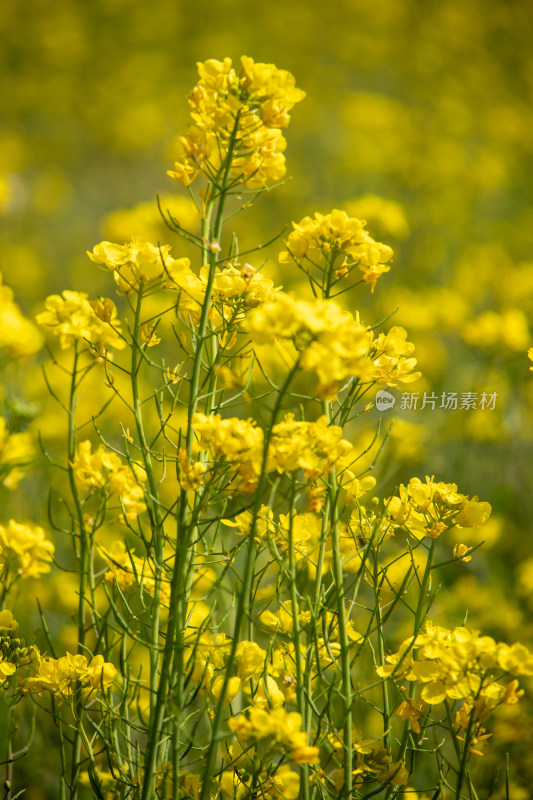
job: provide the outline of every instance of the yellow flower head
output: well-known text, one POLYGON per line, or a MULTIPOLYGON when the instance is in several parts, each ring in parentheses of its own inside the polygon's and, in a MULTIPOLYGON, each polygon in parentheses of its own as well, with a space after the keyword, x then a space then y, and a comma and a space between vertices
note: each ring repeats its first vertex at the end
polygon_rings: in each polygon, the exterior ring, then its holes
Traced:
MULTIPOLYGON (((417 681, 421 686, 420 699, 431 705, 441 703, 446 699, 457 700, 463 698, 476 700, 482 688, 484 696, 503 700, 506 691, 495 682, 495 674, 499 676, 498 670, 502 670, 512 676, 533 674, 533 656, 524 645, 518 643, 511 645, 496 642, 489 636, 480 636, 479 632, 460 627, 450 630, 437 626, 427 620, 424 632, 418 635, 414 641, 411 637, 403 642, 397 653, 387 656, 387 665, 377 667, 377 673, 383 678, 392 676, 397 680, 417 681)), ((514 702, 516 684, 509 691, 509 702, 514 702)))
POLYGON ((53 543, 45 538, 45 532, 41 527, 30 524, 18 523, 11 519, 6 526, 0 525, 0 567, 8 566, 15 574, 23 578, 37 577, 49 571, 55 549, 53 543))
POLYGON ((371 286, 372 293, 379 277, 391 268, 386 264, 392 258, 393 252, 389 246, 375 241, 366 230, 366 221, 355 218, 350 218, 345 211, 335 209, 325 215, 316 212, 313 217, 306 216, 299 223, 292 222, 293 228, 286 243, 287 250, 280 253, 279 258, 280 263, 289 263, 294 260, 301 267, 305 261, 314 265, 323 261, 325 269, 335 268, 337 279, 347 277, 356 265, 362 273, 362 280, 371 286))
MULTIPOLYGON (((132 549, 127 549, 122 541, 115 541, 110 548, 98 547, 100 554, 105 560, 111 569, 105 574, 105 579, 111 582, 115 581, 121 590, 125 591, 132 587, 140 587, 145 592, 153 597, 156 589, 156 571, 153 561, 149 558, 138 558, 132 549)), ((170 602, 170 584, 168 580, 162 579, 159 587, 161 603, 168 607, 170 602)))
POLYGON ((221 61, 213 59, 198 63, 199 80, 190 95, 189 102, 192 123, 186 135, 179 138, 183 155, 168 174, 185 185, 190 185, 200 171, 215 172, 221 169, 227 158, 231 158, 229 174, 248 188, 261 188, 282 178, 285 173, 285 160, 283 154, 286 144, 280 129, 285 128, 290 121, 289 112, 296 103, 303 99, 305 93, 296 87, 294 78, 290 73, 271 64, 255 63, 250 57, 242 56, 240 71, 235 69, 229 57, 221 61))
POLYGON ((276 296, 248 314, 246 318, 246 328, 252 340, 257 344, 270 344, 282 340, 290 340, 299 353, 299 367, 318 376, 319 383, 317 391, 319 396, 327 398, 335 395, 341 382, 351 377, 356 378, 363 382, 372 382, 394 386, 398 382, 406 383, 417 379, 421 374, 413 371, 417 359, 406 357, 414 351, 414 345, 406 341, 407 333, 403 328, 395 327, 374 339, 372 331, 361 323, 359 317, 341 309, 337 303, 330 299, 309 301, 301 300, 283 292, 278 292, 276 296))
POLYGON ((77 341, 85 341, 90 345, 99 349, 104 350, 108 347, 123 349, 126 345, 120 334, 120 323, 116 318, 116 308, 111 300, 100 300, 92 305, 85 293, 66 290, 59 295, 50 295, 45 302, 46 310, 35 317, 40 325, 51 328, 53 333, 59 337, 61 348, 65 349, 73 345, 77 341))
POLYGON ((248 641, 241 641, 237 646, 236 652, 237 666, 237 675, 243 680, 247 680, 255 675, 259 676, 263 673, 265 661, 267 653, 254 642, 248 641))
POLYGON ((120 502, 124 509, 124 514, 127 519, 134 519, 146 509, 143 486, 146 480, 144 469, 136 465, 124 464, 118 455, 107 450, 104 445, 100 445, 93 453, 90 440, 85 440, 78 445, 73 465, 75 479, 78 486, 85 491, 105 489, 110 495, 120 498, 120 502))
POLYGON ((109 662, 105 662, 103 656, 97 654, 89 663, 86 656, 78 654, 74 655, 68 653, 64 656, 58 659, 47 658, 39 660, 37 671, 32 677, 26 679, 23 684, 23 690, 28 693, 42 694, 43 691, 47 691, 59 698, 70 697, 79 684, 87 692, 107 688, 114 680, 118 673, 114 665, 109 662))
POLYGON ((87 254, 92 261, 112 271, 114 279, 121 294, 129 294, 133 291, 137 291, 141 285, 165 277, 167 265, 173 261, 169 254, 171 246, 167 245, 159 247, 145 241, 137 235, 129 242, 123 245, 116 244, 106 241, 101 242, 94 247, 92 252, 87 250, 87 254))
POLYGON ((241 490, 246 493, 254 490, 256 486, 261 467, 263 448, 263 431, 255 425, 254 421, 235 418, 223 419, 219 414, 207 416, 196 412, 192 421, 194 429, 199 439, 198 445, 201 450, 208 450, 213 459, 222 459, 233 467, 241 482, 241 490))
MULTIPOLYGON (((458 492, 456 484, 450 484, 435 481, 427 475, 424 483, 417 477, 411 479, 408 485, 399 485, 399 496, 392 497, 387 502, 387 512, 395 525, 406 530, 420 540, 426 535, 436 538, 453 525, 463 527, 478 527, 484 525, 488 519, 492 510, 489 503, 480 501, 476 498, 470 498, 458 492)), ((465 555, 462 550, 460 556, 465 555)))
POLYGON ((309 746, 306 733, 302 729, 302 716, 296 712, 288 712, 282 707, 267 709, 261 705, 251 707, 248 718, 242 714, 229 720, 228 724, 241 742, 250 739, 260 740, 268 738, 272 741, 272 746, 288 752, 290 759, 295 763, 318 763, 319 748, 309 746))

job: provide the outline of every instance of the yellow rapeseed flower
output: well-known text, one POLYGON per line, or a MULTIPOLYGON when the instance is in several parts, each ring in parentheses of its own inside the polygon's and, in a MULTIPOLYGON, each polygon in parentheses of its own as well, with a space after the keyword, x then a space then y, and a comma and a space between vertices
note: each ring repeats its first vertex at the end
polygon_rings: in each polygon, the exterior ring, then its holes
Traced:
POLYGON ((48 691, 59 699, 72 696, 75 689, 80 686, 87 692, 109 687, 114 680, 118 673, 113 664, 105 661, 102 655, 98 655, 92 658, 90 662, 86 656, 80 654, 74 655, 67 652, 65 656, 58 659, 49 658, 39 659, 37 670, 35 674, 24 681, 22 687, 24 692, 34 694, 40 694, 44 691, 48 691))
POLYGON ((104 445, 100 445, 93 453, 90 440, 85 440, 78 445, 73 465, 75 479, 79 488, 86 491, 105 490, 111 495, 119 498, 124 510, 120 513, 128 519, 134 519, 146 509, 143 486, 146 480, 146 474, 143 468, 137 465, 124 464, 118 455, 107 450, 104 445))
POLYGON ((282 707, 268 709, 261 707, 252 706, 248 713, 248 717, 242 714, 228 720, 228 725, 240 741, 251 739, 259 740, 267 738, 271 740, 273 746, 277 746, 288 753, 293 763, 318 763, 319 751, 317 747, 309 746, 306 733, 302 729, 302 716, 296 712, 288 712, 282 707))
POLYGON ((44 529, 33 524, 19 523, 11 519, 6 526, 0 524, 0 569, 6 566, 17 575, 23 578, 38 577, 50 570, 55 548, 52 542, 46 539, 44 529))
POLYGON ((393 252, 389 246, 375 241, 365 229, 366 221, 355 218, 350 218, 346 212, 336 209, 325 215, 316 212, 313 217, 306 216, 298 223, 292 222, 293 228, 286 242, 287 250, 280 253, 279 258, 280 263, 288 263, 292 260, 301 266, 306 259, 314 268, 323 258, 325 271, 332 268, 338 259, 340 265, 336 271, 336 278, 343 278, 349 275, 356 265, 362 273, 362 280, 371 286, 372 293, 379 277, 391 268, 386 264, 392 258, 393 252))
POLYGON ((111 300, 101 300, 92 305, 85 293, 66 290, 59 295, 52 295, 47 298, 45 304, 46 310, 37 315, 36 320, 40 325, 50 328, 59 339, 61 348, 66 349, 73 345, 75 341, 85 341, 92 346, 105 351, 108 346, 117 349, 123 349, 126 343, 120 334, 120 323, 116 318, 116 308, 111 300))
POLYGON ((294 78, 289 72, 279 69, 272 64, 255 63, 250 57, 242 56, 240 71, 235 70, 230 57, 220 61, 213 59, 198 63, 199 80, 188 98, 192 122, 185 136, 178 137, 183 154, 168 174, 186 186, 190 185, 202 169, 208 175, 219 170, 227 159, 231 142, 233 150, 229 171, 230 176, 248 188, 262 188, 281 179, 285 173, 284 151, 287 144, 280 130, 288 125, 290 117, 288 113, 306 94, 296 87, 294 78))

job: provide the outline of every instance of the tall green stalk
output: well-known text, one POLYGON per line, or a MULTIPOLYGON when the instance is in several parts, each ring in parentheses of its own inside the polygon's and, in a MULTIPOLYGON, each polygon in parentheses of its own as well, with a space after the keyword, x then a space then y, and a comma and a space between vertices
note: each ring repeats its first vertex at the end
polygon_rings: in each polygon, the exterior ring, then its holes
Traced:
MULTIPOLYGON (((91 557, 91 547, 90 536, 86 527, 82 504, 75 478, 74 467, 77 443, 77 429, 75 413, 77 404, 78 370, 79 357, 78 342, 76 341, 74 347, 74 355, 71 375, 68 410, 67 469, 70 489, 74 504, 78 531, 79 548, 78 553, 79 564, 78 609, 78 653, 85 655, 86 631, 86 602, 87 580, 89 572, 89 561, 91 557)), ((81 741, 79 726, 75 725, 72 746, 72 757, 70 787, 70 800, 77 800, 80 773, 81 741)), ((80 692, 78 688, 75 712, 75 717, 80 719, 83 712, 83 704, 80 692)))
MULTIPOLYGON (((177 543, 170 589, 170 603, 165 644, 161 660, 158 684, 154 694, 155 700, 151 716, 145 761, 142 800, 151 800, 154 791, 156 770, 167 701, 167 692, 172 686, 174 699, 173 716, 174 742, 173 748, 174 797, 178 797, 179 763, 179 736, 184 690, 184 655, 185 651, 184 634, 191 586, 188 578, 194 557, 192 550, 195 526, 192 522, 203 499, 201 491, 196 494, 193 509, 189 514, 188 491, 181 489, 177 517, 177 543)), ((186 449, 189 458, 192 453, 194 440, 193 417, 198 408, 203 362, 207 340, 213 337, 208 328, 212 291, 217 265, 217 251, 209 243, 220 243, 229 176, 236 140, 239 118, 237 113, 224 165, 220 172, 221 181, 217 199, 214 224, 211 231, 210 222, 215 206, 213 199, 214 188, 210 183, 206 195, 208 199, 202 227, 202 256, 209 255, 209 270, 201 314, 195 337, 195 349, 189 391, 186 449)))

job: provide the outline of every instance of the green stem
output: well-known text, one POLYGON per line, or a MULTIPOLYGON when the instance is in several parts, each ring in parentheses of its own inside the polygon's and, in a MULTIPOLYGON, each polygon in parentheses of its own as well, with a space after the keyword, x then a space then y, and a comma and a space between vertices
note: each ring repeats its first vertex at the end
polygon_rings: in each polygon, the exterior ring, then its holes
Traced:
MULTIPOLYGON (((293 628, 292 635, 295 653, 296 671, 296 685, 297 706, 302 718, 302 729, 307 731, 307 707, 304 694, 304 677, 302 670, 300 645, 301 641, 301 632, 299 616, 299 608, 296 584, 296 567, 293 530, 293 517, 295 486, 294 478, 291 483, 290 515, 289 520, 288 543, 289 563, 288 567, 289 589, 293 622, 293 628)), ((309 800, 309 769, 305 764, 302 768, 302 778, 300 782, 300 799, 309 800)))
MULTIPOLYGON (((433 539, 430 546, 423 575, 421 580, 417 606, 415 612, 415 616, 413 632, 413 637, 417 636, 419 632, 427 610, 424 608, 427 596, 431 573, 433 566, 433 561, 436 544, 436 539, 433 539)), ((409 738, 410 729, 408 720, 405 723, 398 753, 399 760, 404 760, 409 738)), ((411 693, 415 682, 409 682, 409 696, 411 693)))
POLYGON ((416 608, 413 632, 415 636, 418 635, 421 626, 427 612, 425 607, 430 579, 435 548, 437 539, 432 539, 428 553, 424 572, 420 586, 417 608, 416 608))
MULTIPOLYGON (((385 641, 382 612, 379 595, 379 585, 377 552, 374 559, 374 573, 373 578, 375 597, 376 623, 378 646, 379 663, 381 667, 386 664, 385 641)), ((391 755, 391 740, 389 728, 390 712, 390 707, 388 689, 388 682, 386 679, 382 681, 382 693, 383 709, 382 713, 383 719, 383 737, 384 745, 390 757, 391 755)))
POLYGON ((149 502, 152 520, 152 546, 154 570, 154 585, 151 626, 150 667, 150 716, 153 712, 158 683, 159 663, 160 614, 160 601, 162 574, 162 567, 164 560, 164 545, 163 522, 161 511, 161 506, 158 499, 158 488, 149 447, 145 434, 141 400, 139 394, 138 378, 142 355, 140 348, 140 332, 141 320, 140 316, 143 298, 143 284, 141 283, 138 290, 133 331, 131 356, 131 382, 132 404, 140 450, 150 492, 150 498, 149 502))
MULTIPOLYGON (((195 555, 191 548, 196 527, 191 523, 203 498, 201 490, 196 496, 193 509, 189 514, 188 492, 182 488, 177 517, 177 545, 170 591, 170 605, 167 625, 165 646, 163 651, 158 686, 153 696, 155 700, 153 711, 150 718, 150 727, 146 753, 142 800, 152 800, 155 789, 155 774, 169 688, 173 688, 174 705, 172 714, 173 744, 173 796, 178 797, 179 761, 179 733, 184 691, 184 663, 185 647, 184 636, 192 576, 192 561, 195 555)), ((198 408, 200 381, 207 336, 214 337, 214 333, 207 334, 213 284, 216 271, 217 255, 209 246, 208 240, 219 243, 222 229, 224 207, 227 195, 227 185, 234 151, 239 120, 239 113, 237 113, 222 174, 221 187, 218 197, 212 240, 209 234, 210 222, 214 206, 212 196, 213 188, 209 186, 206 195, 209 199, 202 227, 203 235, 202 256, 209 255, 209 271, 197 333, 195 339, 195 352, 190 381, 186 446, 188 458, 192 454, 194 439, 193 418, 198 408)))
POLYGON ((251 588, 257 549, 255 535, 261 502, 266 485, 268 452, 274 426, 281 407, 281 403, 296 372, 299 368, 299 357, 287 375, 283 384, 278 393, 272 412, 270 424, 265 434, 263 450, 262 464, 257 486, 248 540, 248 546, 247 559, 241 589, 238 596, 231 650, 229 656, 224 676, 224 680, 218 702, 212 727, 212 733, 205 757, 206 763, 199 800, 207 800, 210 792, 210 783, 214 768, 218 743, 220 739, 227 689, 243 622, 246 617, 251 615, 251 588))
POLYGON ((53 695, 51 695, 51 701, 52 717, 58 732, 59 745, 61 769, 60 784, 60 800, 66 800, 66 781, 67 765, 65 749, 65 738, 63 732, 63 723, 61 715, 57 710, 55 700, 53 695))
MULTIPOLYGON (((74 463, 76 455, 77 437, 75 414, 77 399, 76 395, 79 357, 78 342, 75 342, 69 395, 68 418, 67 468, 71 493, 74 503, 79 533, 79 588, 78 611, 78 654, 85 654, 86 630, 86 599, 87 579, 89 571, 89 563, 92 556, 92 550, 90 536, 86 528, 82 504, 75 478, 74 469, 74 463)), ((76 800, 78 796, 78 787, 80 771, 81 739, 79 727, 76 725, 72 745, 72 754, 70 796, 71 800, 76 800)), ((76 718, 81 718, 82 710, 81 699, 77 699, 76 718)))
POLYGON ((149 680, 150 702, 149 744, 150 766, 145 765, 145 787, 148 794, 142 796, 151 797, 155 789, 155 776, 159 738, 159 730, 154 730, 153 722, 157 704, 160 663, 160 605, 162 574, 164 559, 164 539, 163 520, 158 491, 158 487, 149 446, 146 436, 142 411, 142 403, 139 393, 138 379, 142 356, 140 341, 141 313, 144 288, 142 282, 138 288, 131 348, 131 382, 132 404, 140 450, 148 483, 150 495, 148 502, 151 511, 152 529, 152 545, 154 577, 154 586, 152 607, 149 656, 150 660, 150 675, 149 680))
MULTIPOLYGON (((342 696, 344 717, 343 724, 344 782, 341 796, 351 799, 353 790, 352 759, 352 702, 353 704, 351 677, 350 643, 347 632, 347 620, 344 599, 344 580, 340 544, 338 512, 338 495, 339 491, 337 483, 335 469, 330 472, 328 480, 329 510, 330 534, 332 538, 333 570, 334 581, 336 588, 336 599, 339 635, 339 641, 341 652, 342 696)), ((326 401, 322 406, 330 421, 331 417, 330 403, 326 401)))

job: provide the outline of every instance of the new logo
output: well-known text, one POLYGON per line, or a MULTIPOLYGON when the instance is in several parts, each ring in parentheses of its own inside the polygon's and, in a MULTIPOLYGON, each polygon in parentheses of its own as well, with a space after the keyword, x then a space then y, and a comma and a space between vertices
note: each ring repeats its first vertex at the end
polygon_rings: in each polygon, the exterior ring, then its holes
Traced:
POLYGON ((382 411, 391 409, 395 406, 396 398, 391 393, 385 390, 379 390, 376 395, 376 399, 375 399, 377 410, 382 411))

